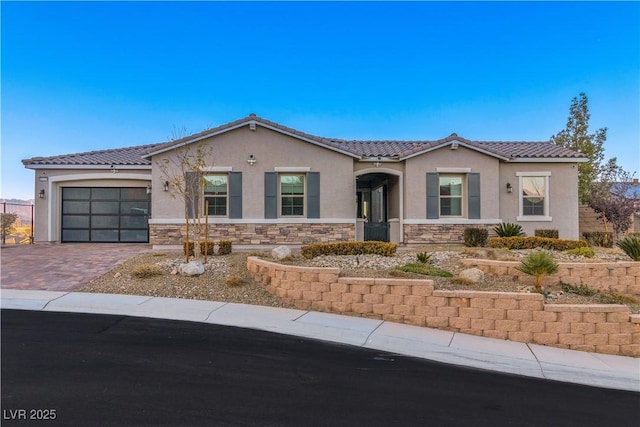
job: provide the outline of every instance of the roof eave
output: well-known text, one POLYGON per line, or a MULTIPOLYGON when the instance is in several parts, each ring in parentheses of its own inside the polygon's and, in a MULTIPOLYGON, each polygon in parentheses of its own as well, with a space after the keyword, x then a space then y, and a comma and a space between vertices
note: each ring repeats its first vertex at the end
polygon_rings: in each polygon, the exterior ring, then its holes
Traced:
MULTIPOLYGON (((112 166, 111 164, 92 164, 82 165, 56 164, 52 165, 42 164, 25 164, 25 168, 34 170, 45 169, 75 169, 79 170, 86 169, 96 170, 103 169, 106 171, 110 171, 112 166)), ((125 170, 151 170, 153 166, 149 165, 121 165, 114 162, 113 166, 118 169, 125 170)))
POLYGON ((470 149, 483 154, 503 160, 507 161, 509 158, 487 150, 482 149, 470 144, 465 143, 464 141, 460 141, 458 138, 454 140, 448 141, 442 144, 439 144, 414 153, 411 153, 405 156, 400 157, 400 160, 405 160, 439 149, 450 146, 455 142, 460 146, 470 149))
POLYGON ((589 159, 585 158, 556 157, 514 157, 507 160, 511 163, 584 163, 589 161, 589 159))

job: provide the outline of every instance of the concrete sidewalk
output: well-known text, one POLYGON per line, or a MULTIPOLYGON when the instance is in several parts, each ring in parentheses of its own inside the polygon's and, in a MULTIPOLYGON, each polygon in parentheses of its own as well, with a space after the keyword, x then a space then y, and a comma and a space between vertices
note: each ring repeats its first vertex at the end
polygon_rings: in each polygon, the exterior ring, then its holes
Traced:
POLYGON ((600 387, 640 392, 640 359, 635 358, 583 352, 468 335, 369 319, 292 309, 286 309, 220 302, 123 295, 2 289, 0 308, 15 309, 124 315, 200 322, 249 328, 352 345, 458 365, 506 373, 600 387))

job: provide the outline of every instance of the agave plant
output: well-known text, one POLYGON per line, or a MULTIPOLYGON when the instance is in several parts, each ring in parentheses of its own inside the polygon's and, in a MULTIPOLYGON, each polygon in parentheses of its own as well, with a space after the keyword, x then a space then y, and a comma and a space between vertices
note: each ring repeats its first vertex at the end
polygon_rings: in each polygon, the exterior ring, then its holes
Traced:
POLYGON ((622 249, 627 255, 635 261, 640 261, 640 235, 630 235, 617 242, 616 245, 622 249))
POLYGON ((522 229, 522 228, 519 224, 509 223, 500 223, 493 229, 499 237, 505 237, 524 236, 525 234, 522 229))
POLYGON ((515 268, 518 270, 529 275, 534 276, 535 282, 535 289, 540 292, 542 289, 542 281, 545 276, 556 273, 558 269, 558 265, 555 261, 552 256, 544 252, 537 251, 529 254, 526 258, 521 261, 521 265, 515 268))

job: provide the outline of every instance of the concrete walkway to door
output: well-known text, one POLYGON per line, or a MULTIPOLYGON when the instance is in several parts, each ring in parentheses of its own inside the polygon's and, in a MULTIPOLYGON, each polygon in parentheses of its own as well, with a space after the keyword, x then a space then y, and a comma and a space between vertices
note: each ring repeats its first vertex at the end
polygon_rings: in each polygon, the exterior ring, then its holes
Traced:
POLYGON ((138 254, 152 251, 151 244, 138 244, 81 243, 77 244, 44 244, 5 246, 1 248, 0 288, 5 289, 69 291, 80 289, 91 280, 107 272, 120 263, 138 254))

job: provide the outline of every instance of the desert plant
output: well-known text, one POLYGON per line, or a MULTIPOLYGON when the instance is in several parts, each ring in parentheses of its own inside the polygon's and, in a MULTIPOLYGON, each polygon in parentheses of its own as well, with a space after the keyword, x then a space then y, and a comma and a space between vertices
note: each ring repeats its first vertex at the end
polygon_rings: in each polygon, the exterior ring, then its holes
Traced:
POLYGON ((320 243, 309 244, 301 247, 301 253, 305 258, 310 259, 322 255, 350 255, 373 254, 385 256, 391 256, 396 253, 397 244, 393 243, 377 241, 346 241, 342 242, 320 243))
POLYGON ((592 258, 596 255, 595 254, 594 250, 590 247, 581 247, 577 248, 571 249, 565 251, 567 254, 576 256, 580 256, 588 258, 592 258))
POLYGON ((232 241, 230 240, 220 240, 218 244, 218 255, 227 255, 232 253, 232 241))
POLYGON ((225 284, 230 287, 236 287, 241 286, 246 282, 241 277, 237 276, 231 276, 226 279, 225 284))
POLYGON ((592 296, 598 293, 594 290, 583 284, 575 286, 562 282, 560 284, 563 292, 570 293, 578 295, 587 296, 592 296))
POLYGON ((453 274, 449 272, 432 265, 419 263, 410 263, 402 266, 396 267, 396 269, 404 272, 413 273, 430 276, 445 277, 453 277, 453 274))
POLYGON ((511 223, 501 223, 497 225, 497 226, 493 228, 494 232, 500 237, 506 237, 525 236, 525 234, 522 229, 522 228, 519 224, 511 223))
POLYGON ((516 267, 517 270, 529 275, 534 276, 535 282, 534 282, 536 291, 540 292, 542 289, 542 280, 547 275, 556 273, 558 269, 558 265, 555 261, 552 256, 544 252, 538 251, 530 253, 523 261, 522 259, 520 266, 516 267))
POLYGON ((591 247, 592 246, 611 248, 613 247, 614 236, 612 232, 601 232, 595 231, 597 232, 583 232, 583 237, 591 247))
POLYGON ((430 254, 426 252, 421 252, 416 254, 417 258, 420 263, 426 264, 431 263, 431 254, 430 254))
POLYGON ((4 244, 7 236, 13 231, 15 227, 15 223, 18 217, 16 213, 0 213, 1 233, 2 244, 4 244))
POLYGON ((551 250, 564 250, 573 249, 579 247, 586 247, 587 245, 586 241, 576 240, 554 239, 550 238, 531 236, 521 236, 519 237, 494 237, 489 240, 489 246, 493 248, 512 249, 530 249, 541 248, 551 250))
POLYGON ((131 272, 131 276, 138 278, 142 278, 141 279, 155 276, 159 276, 164 274, 164 270, 160 267, 156 265, 152 264, 142 264, 133 269, 131 272))
POLYGON ((475 228, 471 227, 469 228, 465 228, 464 233, 464 244, 469 247, 481 247, 486 246, 488 237, 488 230, 480 228, 475 228))
POLYGON ((640 236, 634 235, 629 235, 615 244, 620 248, 631 258, 635 261, 640 261, 640 236))
POLYGON ((536 229, 534 232, 534 236, 541 237, 553 238, 558 239, 559 237, 559 231, 556 229, 536 229))

